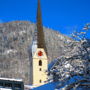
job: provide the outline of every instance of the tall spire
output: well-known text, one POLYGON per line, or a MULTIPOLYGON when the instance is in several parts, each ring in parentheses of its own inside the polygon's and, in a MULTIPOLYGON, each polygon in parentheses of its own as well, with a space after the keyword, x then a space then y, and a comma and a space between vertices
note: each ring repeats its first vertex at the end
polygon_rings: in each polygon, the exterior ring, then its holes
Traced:
POLYGON ((44 48, 46 52, 46 49, 45 42, 43 29, 42 22, 41 10, 40 5, 40 0, 38 0, 38 4, 37 13, 37 42, 38 48, 44 48))

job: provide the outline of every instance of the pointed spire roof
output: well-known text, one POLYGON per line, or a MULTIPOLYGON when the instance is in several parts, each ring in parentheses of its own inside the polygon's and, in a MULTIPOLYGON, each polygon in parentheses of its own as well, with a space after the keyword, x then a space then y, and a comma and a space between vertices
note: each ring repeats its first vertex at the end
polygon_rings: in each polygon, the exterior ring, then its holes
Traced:
POLYGON ((45 52, 46 50, 45 42, 43 29, 42 22, 42 17, 41 13, 40 0, 38 0, 38 4, 37 13, 37 42, 38 48, 44 48, 45 52))

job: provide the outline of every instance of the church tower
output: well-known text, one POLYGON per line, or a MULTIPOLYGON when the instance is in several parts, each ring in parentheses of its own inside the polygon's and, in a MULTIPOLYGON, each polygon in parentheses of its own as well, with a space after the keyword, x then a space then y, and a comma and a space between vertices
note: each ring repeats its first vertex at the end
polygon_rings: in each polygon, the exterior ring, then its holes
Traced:
POLYGON ((39 86, 45 84, 47 80, 47 73, 46 72, 48 68, 48 60, 46 50, 45 42, 43 29, 41 15, 40 0, 38 0, 37 16, 37 28, 34 33, 32 45, 31 52, 32 50, 30 61, 30 84, 34 85, 35 86, 39 86))

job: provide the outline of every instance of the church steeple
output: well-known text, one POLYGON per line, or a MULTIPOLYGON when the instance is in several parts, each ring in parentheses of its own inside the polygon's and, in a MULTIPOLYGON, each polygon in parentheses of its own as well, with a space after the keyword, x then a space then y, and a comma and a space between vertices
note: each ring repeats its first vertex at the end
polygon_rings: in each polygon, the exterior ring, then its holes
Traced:
POLYGON ((32 54, 29 55, 33 56, 29 59, 31 60, 30 63, 30 84, 35 85, 33 86, 38 86, 46 84, 47 80, 48 77, 46 72, 48 69, 48 60, 46 50, 44 38, 43 26, 42 25, 41 11, 40 4, 40 0, 38 0, 37 16, 37 29, 35 30, 34 37, 31 50, 32 50, 32 54))
POLYGON ((41 13, 40 0, 38 0, 38 4, 37 13, 37 42, 38 48, 44 48, 45 52, 46 50, 45 42, 43 29, 42 22, 42 17, 41 13))

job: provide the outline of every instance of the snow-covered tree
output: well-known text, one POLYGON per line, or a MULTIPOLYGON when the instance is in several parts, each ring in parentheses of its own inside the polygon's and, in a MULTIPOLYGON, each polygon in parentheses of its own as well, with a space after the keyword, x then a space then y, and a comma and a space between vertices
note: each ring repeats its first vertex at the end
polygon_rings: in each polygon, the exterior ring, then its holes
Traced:
POLYGON ((53 64, 49 70, 50 81, 51 80, 53 80, 55 82, 60 82, 58 86, 59 86, 59 87, 63 85, 68 84, 70 85, 71 84, 67 82, 72 78, 76 77, 73 83, 76 85, 73 86, 78 86, 75 83, 78 82, 76 83, 80 83, 79 81, 83 79, 90 78, 90 45, 89 45, 90 43, 88 39, 86 39, 86 33, 87 35, 89 28, 90 30, 90 24, 86 24, 84 28, 79 32, 74 32, 72 35, 73 39, 74 39, 72 43, 71 41, 68 45, 67 43, 67 47, 68 53, 67 53, 61 57, 59 57, 55 60, 53 64), (73 50, 70 50, 71 49, 73 50))
POLYGON ((81 32, 74 32, 72 35, 72 36, 75 40, 74 44, 75 42, 76 44, 77 40, 78 40, 80 44, 77 45, 78 49, 79 47, 79 51, 78 55, 82 57, 80 58, 86 60, 85 66, 86 64, 86 70, 85 74, 88 75, 86 74, 90 73, 90 70, 88 69, 90 69, 88 61, 89 63, 90 61, 90 51, 88 47, 90 43, 89 41, 90 40, 86 38, 86 36, 88 32, 90 29, 90 23, 86 24, 85 27, 81 30, 79 31, 81 32))

